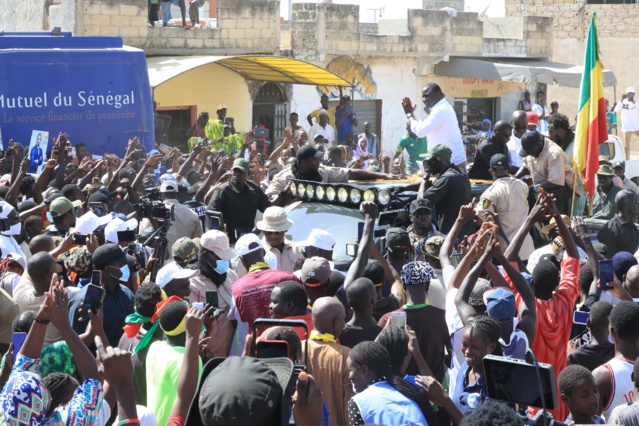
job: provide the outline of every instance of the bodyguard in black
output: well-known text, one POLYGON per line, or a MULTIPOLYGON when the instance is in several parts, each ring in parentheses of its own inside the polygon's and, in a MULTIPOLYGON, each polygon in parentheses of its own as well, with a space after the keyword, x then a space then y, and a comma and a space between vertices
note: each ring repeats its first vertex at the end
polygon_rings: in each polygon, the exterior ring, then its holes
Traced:
POLYGON ((634 254, 639 247, 639 233, 634 222, 639 215, 639 195, 629 190, 621 190, 615 197, 615 203, 617 204, 618 212, 612 219, 610 219, 598 233, 598 241, 606 245, 608 254, 610 258, 620 251, 626 251, 634 254))
MULTIPOLYGON (((449 232, 456 220, 459 211, 462 205, 467 204, 471 201, 471 184, 467 174, 451 163, 452 151, 446 145, 441 144, 431 147, 425 155, 424 166, 424 180, 421 184, 417 199, 426 198, 435 208, 437 214, 439 231, 445 234, 449 232), (433 183, 429 180, 433 176, 437 176, 433 183)), ((459 236, 469 235, 474 232, 473 222, 469 222, 461 230, 459 236)))
POLYGON ((512 134, 512 124, 502 120, 497 122, 494 127, 494 131, 493 135, 482 142, 478 147, 475 156, 473 164, 468 174, 470 179, 479 179, 491 181, 494 179, 489 170, 490 160, 494 155, 500 153, 508 156, 508 149, 507 144, 512 134))
POLYGON ((258 210, 262 212, 270 206, 270 202, 258 185, 248 180, 249 164, 247 160, 239 158, 233 162, 233 176, 230 181, 219 187, 214 193, 208 208, 222 213, 224 222, 227 227, 227 234, 232 245, 242 234, 251 232, 254 227, 255 217, 258 210))

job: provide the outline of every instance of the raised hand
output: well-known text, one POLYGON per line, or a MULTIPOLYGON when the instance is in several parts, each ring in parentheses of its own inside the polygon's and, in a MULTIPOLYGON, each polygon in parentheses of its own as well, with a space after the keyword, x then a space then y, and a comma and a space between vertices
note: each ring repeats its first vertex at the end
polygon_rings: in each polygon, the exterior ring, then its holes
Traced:
POLYGON ((367 202, 365 201, 360 204, 360 212, 364 217, 368 216, 372 218, 372 219, 376 219, 377 218, 379 213, 379 209, 377 205, 376 204, 372 202, 367 202))
POLYGON ((404 97, 401 103, 404 110, 405 114, 413 113, 414 111, 417 107, 417 105, 412 104, 412 103, 409 97, 404 97))

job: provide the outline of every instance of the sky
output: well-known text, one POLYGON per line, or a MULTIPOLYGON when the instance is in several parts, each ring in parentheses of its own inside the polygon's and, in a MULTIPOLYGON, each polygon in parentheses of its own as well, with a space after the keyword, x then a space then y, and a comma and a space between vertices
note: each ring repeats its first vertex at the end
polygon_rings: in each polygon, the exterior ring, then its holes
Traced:
MULTIPOLYGON (((422 7, 422 0, 388 0, 333 0, 332 2, 336 4, 356 4, 360 5, 360 22, 375 22, 380 19, 406 19, 408 8, 418 9, 422 7)), ((497 17, 503 17, 505 13, 504 8, 504 0, 466 0, 465 5, 465 11, 481 13, 486 10, 486 16, 497 17)), ((289 3, 291 0, 280 0, 281 10, 281 15, 288 18, 289 3)), ((313 0, 302 0, 298 2, 310 2, 313 0)), ((299 1, 292 0, 294 4, 299 1)))

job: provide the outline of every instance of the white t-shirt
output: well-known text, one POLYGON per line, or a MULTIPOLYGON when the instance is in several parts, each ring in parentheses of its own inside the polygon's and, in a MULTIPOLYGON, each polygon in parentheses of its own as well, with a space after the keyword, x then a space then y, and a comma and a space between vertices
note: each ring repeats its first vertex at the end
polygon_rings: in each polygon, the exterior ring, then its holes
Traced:
POLYGON ((523 163, 524 158, 519 155, 519 153, 522 147, 521 143, 521 139, 517 138, 513 133, 507 145, 508 150, 509 162, 511 166, 520 167, 523 163))
POLYGON ((621 112, 621 128, 623 132, 639 131, 639 106, 636 100, 631 102, 626 99, 625 100, 618 102, 614 109, 615 113, 621 112))
POLYGON ((539 104, 534 104, 532 108, 532 112, 536 113, 539 117, 539 123, 537 127, 537 131, 545 135, 548 135, 548 123, 547 119, 541 119, 542 115, 548 116, 549 114, 547 106, 543 106, 539 104))

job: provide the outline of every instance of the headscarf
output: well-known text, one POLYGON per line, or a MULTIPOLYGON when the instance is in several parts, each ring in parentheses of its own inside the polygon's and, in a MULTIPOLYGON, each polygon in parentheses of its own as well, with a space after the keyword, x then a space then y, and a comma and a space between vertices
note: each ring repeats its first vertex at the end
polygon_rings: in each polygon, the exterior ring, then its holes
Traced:
POLYGON ((51 397, 40 376, 34 373, 26 371, 13 372, 0 395, 0 423, 3 425, 36 425, 43 424, 46 419, 46 414, 50 403, 51 397))
POLYGON ((126 325, 123 328, 127 337, 131 338, 138 334, 142 325, 148 322, 153 324, 136 347, 134 351, 136 354, 150 344, 153 336, 159 325, 159 321, 158 320, 161 309, 166 305, 174 301, 182 301, 184 300, 177 296, 172 296, 165 299, 156 304, 155 312, 151 318, 146 317, 136 312, 127 316, 125 320, 126 325))
POLYGON ((492 126, 492 122, 490 119, 486 118, 482 120, 482 129, 479 133, 484 132, 486 137, 490 137, 493 135, 492 126), (483 129, 483 125, 484 123, 488 123, 489 125, 489 127, 487 131, 484 131, 483 129))

